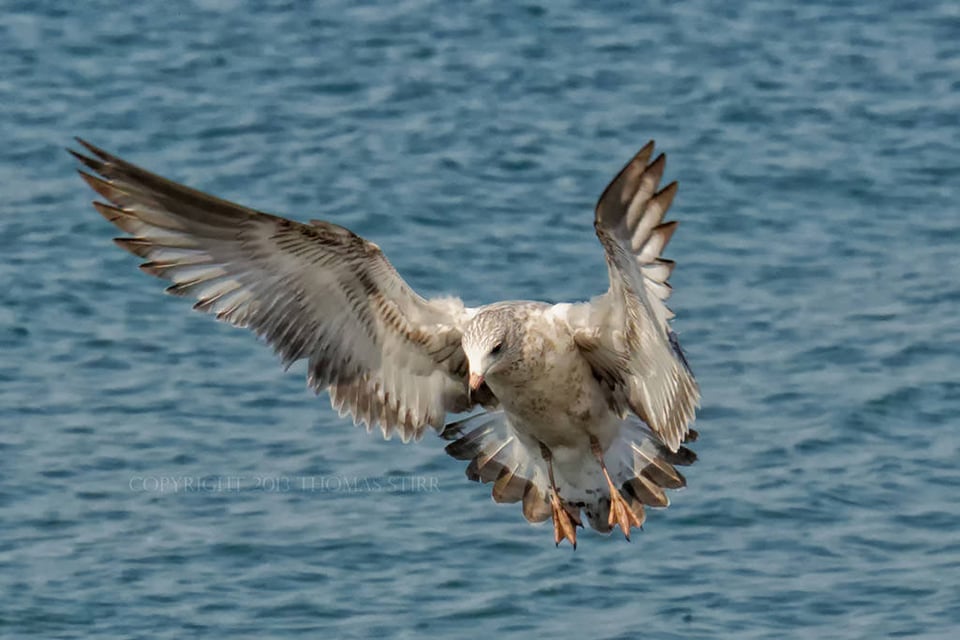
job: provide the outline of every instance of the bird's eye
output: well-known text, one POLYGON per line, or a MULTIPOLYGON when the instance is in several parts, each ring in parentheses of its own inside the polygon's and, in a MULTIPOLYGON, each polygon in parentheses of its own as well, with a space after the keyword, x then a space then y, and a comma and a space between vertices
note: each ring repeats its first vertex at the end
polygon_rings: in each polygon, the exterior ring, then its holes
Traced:
POLYGON ((502 350, 503 344, 502 342, 499 342, 491 349, 490 353, 491 355, 495 355, 499 353, 502 350))

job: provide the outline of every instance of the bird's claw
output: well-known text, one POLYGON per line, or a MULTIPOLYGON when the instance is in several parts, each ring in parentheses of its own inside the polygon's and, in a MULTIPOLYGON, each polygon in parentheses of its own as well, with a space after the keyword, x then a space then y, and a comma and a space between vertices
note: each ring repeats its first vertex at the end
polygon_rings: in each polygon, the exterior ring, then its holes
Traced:
POLYGON ((565 539, 570 541, 575 550, 577 545, 576 534, 576 526, 582 526, 582 523, 577 515, 572 513, 564 507, 558 496, 554 493, 551 499, 552 516, 554 525, 555 543, 558 546, 565 539))
POLYGON ((610 508, 608 520, 608 524, 612 527, 619 525, 625 536, 628 541, 630 540, 630 530, 632 526, 639 528, 643 524, 617 489, 611 485, 610 488, 610 508))

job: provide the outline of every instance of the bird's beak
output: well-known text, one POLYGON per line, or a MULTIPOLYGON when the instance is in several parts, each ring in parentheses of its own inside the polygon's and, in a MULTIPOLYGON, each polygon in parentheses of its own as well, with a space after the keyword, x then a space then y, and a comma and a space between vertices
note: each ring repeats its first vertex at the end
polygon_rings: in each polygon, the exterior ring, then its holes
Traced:
POLYGON ((483 375, 473 372, 471 372, 469 376, 469 385, 470 389, 474 391, 478 390, 484 381, 483 375))

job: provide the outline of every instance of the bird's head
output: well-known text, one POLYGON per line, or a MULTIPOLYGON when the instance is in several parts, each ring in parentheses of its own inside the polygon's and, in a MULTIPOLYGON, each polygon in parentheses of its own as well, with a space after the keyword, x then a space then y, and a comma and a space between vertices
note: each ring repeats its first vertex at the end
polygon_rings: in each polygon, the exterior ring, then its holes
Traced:
POLYGON ((501 310, 493 310, 479 312, 465 327, 462 342, 463 349, 468 361, 469 369, 469 387, 475 391, 486 381, 496 378, 497 374, 507 369, 521 357, 521 341, 507 315, 501 310))

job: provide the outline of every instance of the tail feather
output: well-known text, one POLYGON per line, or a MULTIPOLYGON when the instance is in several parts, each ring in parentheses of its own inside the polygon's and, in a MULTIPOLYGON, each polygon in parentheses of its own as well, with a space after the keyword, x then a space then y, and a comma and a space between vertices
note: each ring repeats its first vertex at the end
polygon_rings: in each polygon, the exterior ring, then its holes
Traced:
MULTIPOLYGON (((546 464, 540 451, 527 447, 512 426, 504 412, 478 414, 447 425, 440 436, 451 442, 446 447, 447 453, 459 460, 469 461, 465 474, 470 480, 492 484, 492 498, 499 503, 522 503, 523 516, 533 524, 551 518, 551 491, 546 464)), ((618 435, 605 451, 604 460, 612 479, 641 523, 645 521, 647 507, 663 508, 670 505, 666 490, 684 487, 687 480, 675 467, 690 465, 696 460, 696 454, 684 445, 674 452, 640 420, 632 417, 623 420, 618 435)), ((610 492, 600 467, 589 448, 585 447, 581 458, 554 470, 561 500, 570 513, 579 515, 583 511, 591 527, 601 533, 609 533, 610 492)), ((696 438, 696 432, 691 432, 688 442, 696 438)))
POLYGON ((660 487, 642 471, 641 474, 627 481, 623 486, 628 493, 642 503, 655 507, 665 507, 669 506, 669 499, 661 487, 660 487))
POLYGON ((661 485, 667 488, 680 488, 686 485, 685 478, 666 459, 664 454, 653 447, 649 447, 649 440, 639 441, 632 441, 630 445, 634 460, 632 464, 633 470, 643 469, 661 485))
POLYGON ((514 503, 522 500, 531 481, 516 472, 521 468, 519 464, 510 469, 505 467, 498 477, 494 484, 492 491, 492 495, 494 500, 499 503, 514 503))
POLYGON ((528 486, 523 498, 523 515, 530 523, 537 523, 545 521, 551 517, 551 511, 546 493, 531 482, 528 486))
POLYGON ((514 503, 522 500, 524 515, 530 522, 540 522, 550 517, 546 479, 543 462, 538 453, 532 456, 519 439, 502 412, 491 412, 478 414, 447 425, 441 434, 444 439, 453 441, 446 447, 446 452, 458 460, 470 460, 465 473, 469 480, 485 483, 493 483, 492 494, 494 500, 499 503, 514 503))
POLYGON ((630 508, 637 517, 641 527, 644 524, 646 516, 644 505, 642 501, 632 496, 627 495, 628 503, 630 508))

